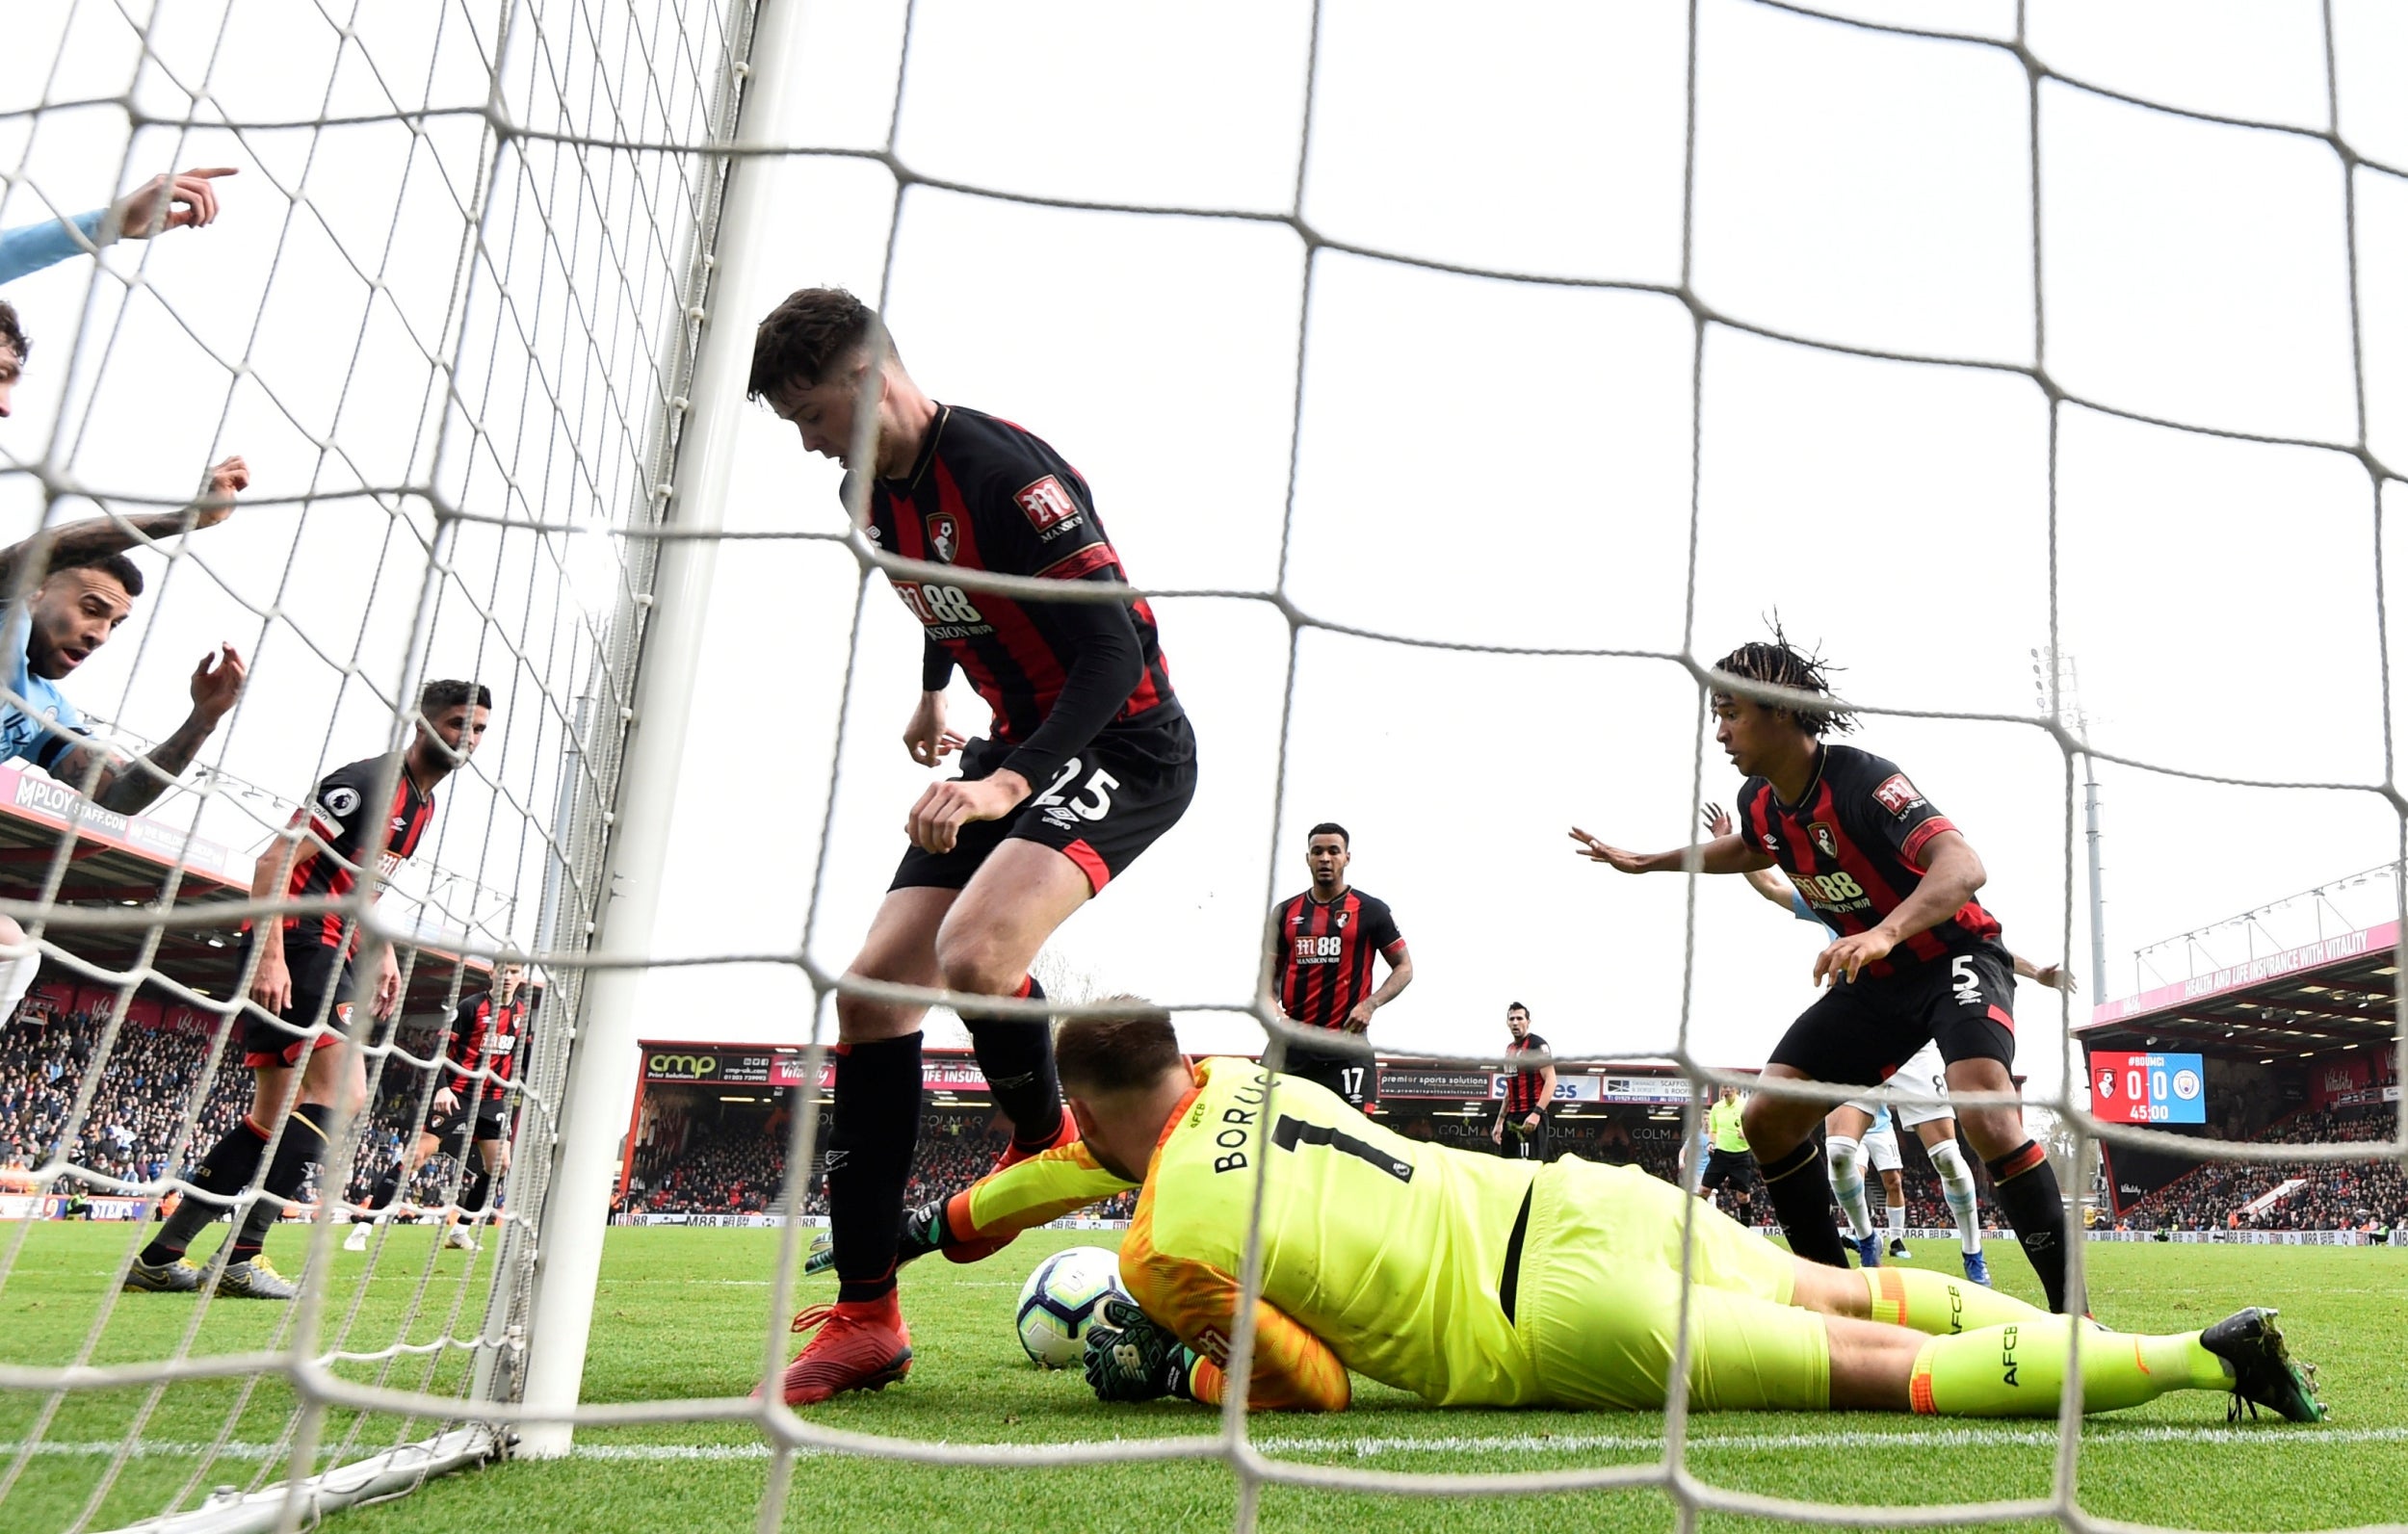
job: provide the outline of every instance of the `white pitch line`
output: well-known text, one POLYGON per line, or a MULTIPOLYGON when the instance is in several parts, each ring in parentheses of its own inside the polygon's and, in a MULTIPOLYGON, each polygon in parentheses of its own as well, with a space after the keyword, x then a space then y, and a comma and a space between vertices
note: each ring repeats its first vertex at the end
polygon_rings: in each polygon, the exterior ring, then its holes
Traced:
MULTIPOLYGON (((1355 1438, 1263 1437, 1251 1441, 1261 1451, 1276 1454, 1346 1453, 1361 1459, 1393 1454, 1464 1455, 1637 1451, 1662 1454, 1661 1436, 1522 1433, 1513 1435, 1355 1438)), ((1788 1451, 1811 1448, 2055 1446, 2056 1433, 2047 1428, 1955 1427, 1910 1432, 1842 1431, 1833 1433, 1741 1434, 1689 1439, 1691 1453, 1719 1450, 1788 1451)), ((2163 1425, 2086 1436, 2085 1449, 2109 1448, 2128 1443, 2245 1444, 2290 1448, 2322 1444, 2408 1442, 2408 1426, 2316 1430, 2269 1436, 2262 1429, 2163 1425)), ((601 1460, 720 1460, 767 1459, 770 1450, 763 1444, 595 1444, 576 1445, 574 1456, 601 1460)), ((1143 1445, 1143 1439, 1057 1443, 976 1443, 959 1446, 983 1451, 1143 1445)))
MULTIPOLYGON (((1271 1454, 1346 1454, 1359 1459, 1400 1454, 1457 1456, 1638 1451, 1661 1455, 1662 1439, 1639 1434, 1524 1434, 1336 1438, 1265 1437, 1252 1440, 1255 1447, 1271 1454)), ((1766 1433, 1694 1437, 1688 1442, 1691 1454, 1723 1450, 1778 1451, 1880 1448, 2055 1447, 2057 1435, 2048 1428, 1951 1427, 1900 1432, 1766 1433)), ((2289 1450, 2316 1446, 2408 1442, 2408 1426, 2323 1429, 2272 1433, 2265 1427, 2189 1427, 2160 1425, 2086 1435, 2083 1447, 2092 1451, 2134 1444, 2252 1445, 2289 1450)), ((601 1461, 660 1462, 767 1460, 771 1452, 766 1444, 746 1443, 589 1443, 573 1448, 575 1458, 601 1461)), ((199 1442, 145 1441, 127 1446, 116 1442, 41 1442, 30 1447, 36 1457, 199 1458, 212 1452, 213 1445, 199 1442)), ((1051 1442, 972 1443, 954 1446, 982 1452, 1064 1448, 1142 1447, 1144 1438, 1051 1442)), ((217 1458, 260 1461, 285 1452, 282 1444, 235 1441, 214 1448, 217 1458)), ((22 1443, 0 1443, 0 1457, 26 1452, 22 1443)), ((833 1452, 803 1446, 799 1456, 833 1452)))

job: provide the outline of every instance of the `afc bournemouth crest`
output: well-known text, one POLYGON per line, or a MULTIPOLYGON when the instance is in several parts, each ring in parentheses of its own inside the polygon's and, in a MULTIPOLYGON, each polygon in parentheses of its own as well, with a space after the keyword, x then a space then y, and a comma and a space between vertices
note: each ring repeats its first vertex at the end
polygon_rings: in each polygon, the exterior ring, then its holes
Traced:
POLYGON ((1347 923, 1350 913, 1342 911, 1334 915, 1334 923, 1342 929, 1347 923))
POLYGON ((958 552, 958 527, 955 517, 949 513, 937 513, 928 517, 926 523, 928 542, 932 559, 938 562, 953 563, 958 552))
POLYGON ((1815 846, 1826 858, 1837 860, 1839 850, 1837 837, 1832 827, 1824 822, 1818 821, 1810 824, 1809 831, 1815 846))

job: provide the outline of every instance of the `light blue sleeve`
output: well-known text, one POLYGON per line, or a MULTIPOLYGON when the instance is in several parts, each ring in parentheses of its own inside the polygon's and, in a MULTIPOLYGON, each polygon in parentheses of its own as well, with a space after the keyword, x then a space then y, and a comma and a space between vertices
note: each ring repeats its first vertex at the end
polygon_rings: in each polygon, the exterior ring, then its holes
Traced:
MULTIPOLYGON (((65 222, 52 219, 0 232, 0 284, 7 283, 84 252, 84 248, 65 222)), ((77 215, 71 221, 77 231, 95 246, 100 245, 100 232, 107 209, 77 215)))
POLYGON ((1824 924, 1801 893, 1793 888, 1790 900, 1790 910, 1795 919, 1819 926, 1824 924))

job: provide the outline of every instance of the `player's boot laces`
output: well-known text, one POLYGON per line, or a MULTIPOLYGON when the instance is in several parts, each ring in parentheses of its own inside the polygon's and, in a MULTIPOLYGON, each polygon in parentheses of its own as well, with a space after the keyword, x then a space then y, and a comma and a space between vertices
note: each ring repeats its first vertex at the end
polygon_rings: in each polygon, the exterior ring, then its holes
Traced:
POLYGON ((790 1329, 796 1333, 818 1332, 786 1368, 782 1383, 784 1399, 790 1407, 816 1404, 849 1390, 877 1391, 906 1376, 913 1356, 897 1300, 891 1293, 879 1301, 810 1306, 796 1316, 790 1329))
POLYGON ((2278 1311, 2252 1307, 2208 1327, 2200 1336, 2201 1345, 2231 1365, 2235 1372, 2234 1392, 2227 1421, 2238 1421, 2245 1404, 2253 1420, 2262 1405, 2295 1422, 2316 1422, 2325 1420, 2328 1409, 2316 1397, 2316 1366, 2294 1362, 2275 1322, 2278 1311))

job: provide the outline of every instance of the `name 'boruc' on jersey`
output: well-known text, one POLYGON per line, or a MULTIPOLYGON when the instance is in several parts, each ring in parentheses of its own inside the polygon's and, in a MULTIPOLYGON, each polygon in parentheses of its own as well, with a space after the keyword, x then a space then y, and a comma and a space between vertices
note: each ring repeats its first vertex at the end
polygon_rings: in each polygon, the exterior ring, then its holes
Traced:
MULTIPOLYGON (((959 405, 941 405, 918 459, 904 479, 873 481, 869 533, 884 550, 905 558, 964 569, 1064 581, 1127 582, 1082 477, 1041 439, 1011 424, 959 405)), ((923 626, 929 652, 923 678, 939 687, 956 663, 993 713, 993 736, 1005 744, 1025 741, 1044 720, 1060 691, 1075 655, 1044 602, 1027 602, 945 582, 898 578, 893 587, 923 626)), ((1114 718, 1117 724, 1176 707, 1150 604, 1138 599, 1128 604, 1145 663, 1142 677, 1114 718)))
MULTIPOLYGON (((1924 871, 1924 850, 1934 836, 1956 829, 1893 762, 1853 747, 1826 743, 1819 747, 1816 771, 1798 805, 1782 805, 1767 778, 1749 777, 1739 794, 1739 833, 1751 848, 1770 854, 1821 922, 1841 936, 1866 932, 1881 923, 1918 888, 1924 871)), ((2007 963, 1999 922, 1976 901, 1968 900, 1952 917, 1898 945, 1887 958, 1866 966, 1864 974, 1882 975, 1956 953, 1988 952, 2007 963)))

